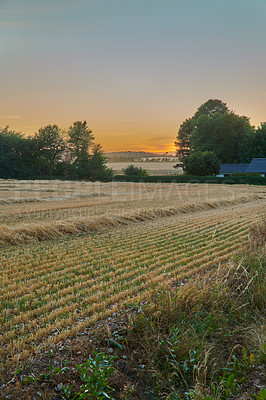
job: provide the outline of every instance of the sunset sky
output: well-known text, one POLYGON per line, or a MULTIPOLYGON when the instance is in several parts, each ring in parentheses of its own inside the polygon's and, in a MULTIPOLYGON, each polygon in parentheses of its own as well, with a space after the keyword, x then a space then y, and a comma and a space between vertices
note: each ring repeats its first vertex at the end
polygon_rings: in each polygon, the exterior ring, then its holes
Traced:
POLYGON ((0 0, 0 127, 7 126, 30 135, 46 124, 56 124, 65 129, 77 120, 86 120, 96 139, 106 151, 136 150, 171 151, 180 124, 186 118, 192 116, 201 104, 211 98, 217 98, 227 103, 228 107, 237 113, 251 118, 251 123, 256 126, 266 118, 266 0, 60 0, 0 0))

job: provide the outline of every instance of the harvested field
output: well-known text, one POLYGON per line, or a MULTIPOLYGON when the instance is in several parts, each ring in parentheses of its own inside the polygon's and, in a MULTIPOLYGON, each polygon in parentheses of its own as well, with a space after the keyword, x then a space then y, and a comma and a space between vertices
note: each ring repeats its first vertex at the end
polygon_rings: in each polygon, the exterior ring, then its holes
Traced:
POLYGON ((165 161, 161 162, 157 161, 158 162, 152 161, 144 162, 138 161, 140 162, 134 162, 130 161, 128 162, 109 162, 108 161, 107 166, 111 168, 118 174, 122 174, 124 169, 129 165, 133 164, 135 166, 139 168, 140 167, 144 169, 148 172, 149 175, 174 175, 181 174, 182 172, 182 168, 174 168, 174 167, 177 163, 177 161, 173 162, 174 161, 165 161))
POLYGON ((134 301, 150 298, 154 291, 174 285, 178 285, 201 271, 211 268, 217 268, 226 261, 248 241, 248 231, 251 225, 261 220, 265 212, 266 189, 262 187, 213 185, 169 184, 97 183, 1 181, 0 199, 4 199, 3 193, 25 193, 29 199, 31 194, 40 200, 36 202, 1 203, 1 219, 0 238, 1 250, 0 261, 1 269, 0 358, 6 362, 17 362, 31 355, 36 356, 45 349, 74 335, 86 332, 96 323, 109 317, 134 301), (48 192, 52 194, 50 199, 45 198, 48 192), (35 184, 41 189, 39 193, 35 184))
POLYGON ((28 181, 0 180, 0 224, 7 226, 15 226, 34 222, 65 221, 90 218, 100 216, 112 217, 117 215, 155 208, 185 207, 188 203, 199 205, 203 203, 223 200, 234 201, 241 198, 252 199, 266 196, 266 188, 244 185, 197 184, 157 183, 128 183, 118 182, 102 183, 62 181, 28 181))

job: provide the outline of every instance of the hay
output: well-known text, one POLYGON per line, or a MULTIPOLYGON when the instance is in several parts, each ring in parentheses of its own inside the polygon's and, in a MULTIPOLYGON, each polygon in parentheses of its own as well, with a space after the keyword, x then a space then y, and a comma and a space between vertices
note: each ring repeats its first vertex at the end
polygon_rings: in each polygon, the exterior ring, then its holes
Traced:
POLYGON ((187 203, 178 207, 171 207, 144 209, 135 210, 134 212, 111 216, 103 216, 82 220, 74 220, 58 221, 50 223, 36 224, 24 224, 19 226, 11 227, 4 225, 0 225, 0 247, 8 245, 14 245, 56 239, 61 237, 83 233, 98 232, 115 227, 147 221, 169 216, 173 216, 186 213, 190 213, 238 204, 246 203, 259 198, 259 195, 247 196, 242 196, 232 199, 232 198, 194 203, 187 203))

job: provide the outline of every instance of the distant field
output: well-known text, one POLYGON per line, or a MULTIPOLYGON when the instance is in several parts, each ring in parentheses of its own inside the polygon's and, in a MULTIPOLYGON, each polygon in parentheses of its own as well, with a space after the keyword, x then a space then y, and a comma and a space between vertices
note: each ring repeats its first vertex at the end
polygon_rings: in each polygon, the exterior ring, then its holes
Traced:
POLYGON ((121 171, 129 165, 132 164, 137 167, 141 167, 146 170, 147 170, 150 175, 156 175, 156 173, 161 174, 178 174, 182 172, 182 171, 179 167, 178 169, 172 168, 178 163, 176 162, 154 162, 150 161, 152 162, 108 162, 108 167, 113 168, 115 172, 119 174, 123 172, 121 171))
POLYGON ((61 342, 73 335, 85 331, 98 321, 103 320, 133 301, 149 297, 156 290, 184 280, 207 268, 219 266, 247 242, 249 227, 261 219, 265 212, 266 198, 266 188, 253 186, 202 185, 184 184, 120 183, 116 182, 106 183, 43 181, 24 181, 0 180, 0 187, 0 327, 0 358, 14 361, 39 352, 55 343, 61 342))

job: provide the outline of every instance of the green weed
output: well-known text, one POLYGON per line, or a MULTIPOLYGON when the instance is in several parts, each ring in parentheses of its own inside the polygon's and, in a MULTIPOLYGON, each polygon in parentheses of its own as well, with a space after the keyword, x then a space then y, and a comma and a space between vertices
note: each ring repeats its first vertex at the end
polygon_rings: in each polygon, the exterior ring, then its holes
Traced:
POLYGON ((108 357, 105 353, 101 352, 100 353, 94 352, 94 357, 90 357, 86 362, 79 365, 77 365, 77 369, 80 374, 80 377, 83 383, 80 387, 80 390, 74 394, 74 397, 71 397, 71 387, 67 386, 63 386, 64 394, 62 398, 67 399, 77 400, 81 400, 90 398, 94 400, 106 400, 104 399, 115 400, 110 394, 115 390, 110 387, 108 381, 110 377, 114 371, 113 362, 116 357, 108 357))

